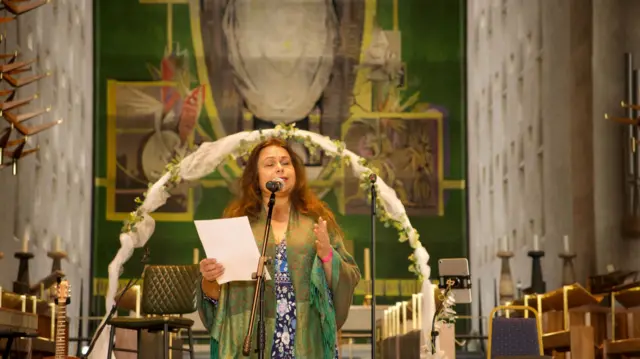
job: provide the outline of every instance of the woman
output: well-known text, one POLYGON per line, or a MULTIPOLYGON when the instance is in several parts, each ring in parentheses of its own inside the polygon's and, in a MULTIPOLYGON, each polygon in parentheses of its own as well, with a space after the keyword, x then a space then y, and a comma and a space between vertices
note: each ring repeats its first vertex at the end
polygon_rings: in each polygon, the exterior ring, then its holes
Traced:
MULTIPOLYGON (((266 282, 265 293, 266 340, 265 357, 274 359, 295 358, 337 358, 337 331, 346 320, 355 287, 360 279, 360 273, 352 257, 344 248, 341 231, 331 211, 307 186, 304 168, 300 159, 285 141, 273 138, 259 144, 251 153, 241 180, 241 196, 224 211, 224 217, 249 216, 258 248, 262 247, 266 216, 267 203, 271 193, 265 186, 268 181, 279 178, 284 181, 283 189, 277 192, 272 217, 271 231, 268 240, 267 255, 274 259, 268 268, 274 280, 266 282)), ((241 358, 243 342, 248 325, 256 282, 231 282, 220 286, 216 281, 225 270, 213 257, 200 261, 202 282, 198 305, 203 322, 210 332, 212 358, 241 358)), ((256 335, 254 330, 251 357, 255 357, 256 335)))

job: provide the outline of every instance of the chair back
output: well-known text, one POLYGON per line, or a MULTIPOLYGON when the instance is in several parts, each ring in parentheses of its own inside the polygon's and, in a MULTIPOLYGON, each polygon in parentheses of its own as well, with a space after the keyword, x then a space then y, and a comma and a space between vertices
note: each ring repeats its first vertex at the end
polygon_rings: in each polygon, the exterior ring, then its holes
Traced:
POLYGON ((197 311, 196 294, 199 276, 199 268, 197 264, 195 265, 150 265, 146 266, 143 275, 143 284, 141 304, 141 309, 144 314, 151 315, 189 314, 197 311))
POLYGON ((489 337, 487 355, 487 359, 492 359, 502 356, 528 356, 526 355, 538 356, 543 355, 541 324, 539 315, 535 309, 527 306, 500 306, 493 309, 490 316, 489 327, 489 337), (517 318, 497 317, 495 315, 498 310, 512 310, 530 312, 534 317, 521 317, 517 318))

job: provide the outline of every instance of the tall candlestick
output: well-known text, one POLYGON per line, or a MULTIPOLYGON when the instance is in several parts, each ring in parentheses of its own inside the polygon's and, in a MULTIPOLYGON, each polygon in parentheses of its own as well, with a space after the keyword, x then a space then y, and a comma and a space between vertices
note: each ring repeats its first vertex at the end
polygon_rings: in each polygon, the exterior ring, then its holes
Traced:
POLYGON ((54 252, 60 252, 61 250, 61 237, 56 235, 55 240, 54 252))
POLYGON ((26 295, 22 295, 20 296, 21 304, 21 310, 22 312, 26 312, 26 295))
POLYGON ((401 303, 402 307, 402 334, 406 334, 407 332, 407 306, 408 302, 406 301, 404 301, 401 303))
POLYGON ((27 253, 28 251, 28 243, 30 239, 30 235, 29 231, 30 231, 29 227, 27 226, 24 233, 22 243, 22 251, 23 253, 27 253))
POLYGON ((417 305, 416 294, 412 294, 412 329, 414 330, 416 329, 417 315, 417 305))
POLYGON ((508 243, 508 235, 507 237, 506 235, 502 237, 502 246, 501 250, 507 252, 509 250, 508 243))
POLYGON ((540 246, 539 239, 538 235, 534 235, 533 240, 533 250, 536 251, 540 251, 540 246))
POLYGON ((2 287, 0 287, 0 309, 2 306, 2 287))
POLYGON ((568 235, 564 235, 563 239, 564 249, 565 253, 570 253, 570 248, 569 237, 568 235))
POLYGON ((367 280, 367 281, 371 279, 370 270, 370 250, 369 248, 365 248, 364 251, 364 262, 365 280, 367 280))
POLYGON ((198 264, 200 261, 199 248, 194 248, 193 251, 193 264, 198 264))

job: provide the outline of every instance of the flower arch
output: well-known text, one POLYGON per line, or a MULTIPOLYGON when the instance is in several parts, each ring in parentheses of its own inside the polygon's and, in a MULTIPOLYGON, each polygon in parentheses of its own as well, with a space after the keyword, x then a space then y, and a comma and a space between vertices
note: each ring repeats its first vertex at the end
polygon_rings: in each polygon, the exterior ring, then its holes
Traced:
MULTIPOLYGON (((121 246, 108 268, 108 288, 106 298, 106 308, 110 308, 114 305, 120 278, 124 265, 131 257, 135 248, 142 248, 147 242, 155 230, 155 220, 149 215, 167 202, 170 195, 168 189, 184 180, 195 180, 203 177, 214 171, 226 159, 236 159, 249 153, 254 146, 272 136, 301 143, 312 153, 320 149, 328 156, 333 158, 336 166, 341 163, 350 168, 360 180, 361 186, 366 189, 369 185, 369 175, 378 171, 368 166, 365 159, 346 149, 344 143, 316 133, 295 128, 295 125, 278 125, 273 129, 239 132, 222 138, 216 141, 204 143, 194 152, 179 160, 174 160, 166 166, 166 172, 155 183, 151 184, 144 196, 144 200, 137 198, 138 208, 128 216, 119 238, 121 246)), ((431 272, 428 253, 419 240, 419 234, 411 224, 404 207, 394 191, 379 177, 375 184, 378 193, 376 206, 378 219, 387 227, 392 226, 398 230, 400 242, 408 242, 415 252, 408 258, 413 262, 408 269, 424 280, 421 291, 423 295, 423 318, 422 329, 423 335, 429 335, 431 328, 431 319, 436 311, 433 287, 429 280, 431 272)), ((96 342, 96 349, 90 357, 102 358, 107 355, 108 337, 106 327, 96 342)))

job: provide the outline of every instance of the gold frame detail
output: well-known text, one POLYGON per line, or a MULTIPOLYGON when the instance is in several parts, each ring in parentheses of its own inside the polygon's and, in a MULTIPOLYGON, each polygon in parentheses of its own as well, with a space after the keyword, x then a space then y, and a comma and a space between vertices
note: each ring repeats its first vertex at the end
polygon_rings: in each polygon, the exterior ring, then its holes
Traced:
MULTIPOLYGON (((107 81, 107 118, 106 161, 107 165, 106 172, 107 176, 106 179, 96 179, 96 185, 101 184, 106 184, 106 219, 109 221, 125 221, 129 216, 129 212, 116 212, 115 207, 116 155, 116 126, 115 119, 117 115, 116 94, 115 92, 118 85, 137 86, 175 86, 175 83, 162 81, 134 82, 120 81, 109 79, 107 81)), ((155 212, 150 214, 156 221, 163 222, 188 222, 193 220, 194 210, 194 197, 193 190, 189 188, 187 196, 187 212, 181 213, 161 213, 155 212)))
MULTIPOLYGON (((444 162, 443 123, 444 117, 442 113, 435 111, 420 113, 403 112, 397 113, 371 112, 365 112, 359 111, 352 114, 350 118, 341 125, 341 140, 345 141, 345 134, 352 122, 357 119, 375 119, 388 118, 410 120, 432 120, 437 121, 437 132, 438 144, 437 148, 438 154, 438 166, 437 170, 438 192, 438 207, 437 212, 438 216, 444 216, 445 212, 444 207, 444 192, 445 188, 444 173, 444 162)), ((346 211, 346 201, 345 186, 343 185, 341 189, 341 194, 338 198, 338 203, 339 211, 344 214, 346 211)), ((345 179, 345 172, 344 165, 341 165, 340 170, 341 178, 345 179)))

